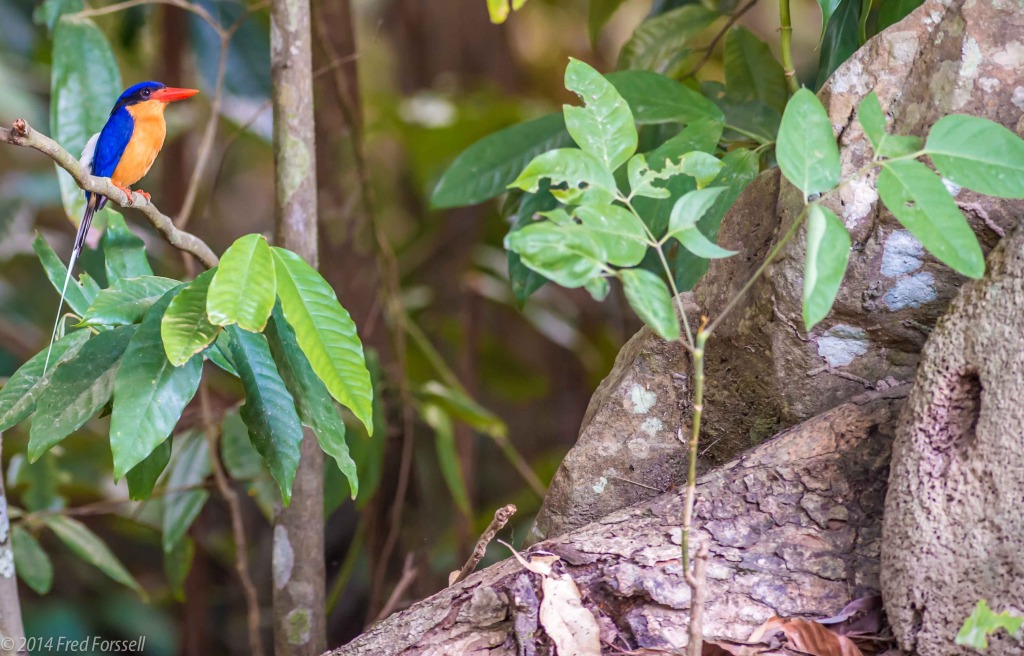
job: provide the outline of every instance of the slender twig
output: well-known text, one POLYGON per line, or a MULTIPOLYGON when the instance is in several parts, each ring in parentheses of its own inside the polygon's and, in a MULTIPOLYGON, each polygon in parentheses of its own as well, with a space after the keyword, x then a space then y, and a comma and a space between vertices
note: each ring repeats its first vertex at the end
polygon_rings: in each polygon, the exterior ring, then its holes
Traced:
POLYGON ((685 578, 691 590, 690 616, 689 627, 689 639, 687 649, 687 656, 701 656, 703 640, 703 618, 707 597, 706 571, 709 554, 709 544, 706 540, 697 551, 693 572, 685 571, 685 578))
MULTIPOLYGON (((138 504, 138 500, 127 498, 120 499, 110 499, 68 508, 32 511, 21 516, 21 520, 29 524, 35 523, 47 516, 56 516, 77 517, 103 515, 115 512, 122 506, 138 504)), ((149 498, 156 498, 174 495, 192 491, 209 489, 212 484, 205 482, 196 484, 176 487, 166 487, 153 490, 149 498)))
POLYGON ((703 406, 704 376, 704 354, 706 342, 711 333, 707 329, 707 317, 702 317, 692 352, 693 384, 691 435, 689 443, 687 486, 682 516, 681 554, 682 553, 683 572, 689 574, 689 543, 696 488, 696 470, 703 406))
POLYGON ((218 259, 210 247, 198 237, 175 227, 171 218, 160 212, 153 203, 137 191, 129 196, 113 185, 110 179, 93 176, 80 162, 53 140, 30 127, 24 119, 17 119, 11 129, 0 128, 0 142, 34 149, 48 156, 60 167, 69 173, 81 189, 107 197, 121 206, 138 209, 171 245, 182 251, 192 254, 208 269, 217 265, 218 259))
POLYGON ((454 575, 449 582, 449 586, 459 583, 471 574, 485 555, 487 546, 504 527, 517 509, 515 505, 509 504, 497 510, 493 519, 478 540, 471 555, 465 564, 454 575))
POLYGON ((375 621, 379 621, 384 619, 390 615, 396 608, 398 603, 407 590, 415 580, 418 573, 417 568, 413 566, 413 553, 408 553, 404 562, 402 575, 375 621))
POLYGON ((219 23, 203 6, 182 0, 127 0, 125 1, 102 7, 85 9, 67 16, 71 18, 81 18, 101 16, 118 12, 139 6, 153 4, 166 4, 178 7, 199 16, 215 30, 220 37, 227 31, 219 23))
POLYGON ((241 584, 247 607, 247 623, 250 652, 253 656, 263 656, 264 652, 261 637, 260 609, 257 589, 249 573, 248 554, 248 547, 241 504, 237 493, 233 487, 220 459, 218 446, 220 435, 219 426, 213 418, 206 377, 200 383, 199 391, 200 407, 209 449, 209 455, 216 485, 228 508, 236 550, 235 568, 241 584))
POLYGON ((780 34, 781 56, 783 66, 786 80, 790 94, 795 94, 799 89, 799 83, 797 79, 792 57, 792 26, 790 12, 790 0, 780 0, 779 4, 780 8, 780 34))
POLYGON ((704 53, 699 61, 686 73, 679 79, 686 79, 694 76, 707 62, 713 54, 714 50, 718 43, 725 35, 732 26, 746 13, 756 5, 759 0, 750 0, 730 16, 728 20, 703 49, 704 53))

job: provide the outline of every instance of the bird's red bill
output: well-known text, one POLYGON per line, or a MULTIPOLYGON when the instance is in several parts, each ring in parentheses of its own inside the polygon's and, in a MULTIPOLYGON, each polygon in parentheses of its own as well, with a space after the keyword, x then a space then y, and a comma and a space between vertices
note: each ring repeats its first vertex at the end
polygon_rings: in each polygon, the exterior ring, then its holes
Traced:
POLYGON ((198 94, 200 90, 194 89, 166 87, 152 92, 151 99, 163 102, 173 102, 183 100, 198 94))

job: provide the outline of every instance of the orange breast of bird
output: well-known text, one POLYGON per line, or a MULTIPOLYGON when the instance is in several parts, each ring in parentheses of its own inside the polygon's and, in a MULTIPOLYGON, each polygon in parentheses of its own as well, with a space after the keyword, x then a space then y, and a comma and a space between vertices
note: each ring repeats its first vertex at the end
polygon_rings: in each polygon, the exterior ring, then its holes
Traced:
POLYGON ((133 185, 146 175, 162 147, 166 133, 166 123, 164 117, 165 102, 148 101, 127 107, 135 122, 132 135, 111 178, 114 183, 126 186, 133 185))

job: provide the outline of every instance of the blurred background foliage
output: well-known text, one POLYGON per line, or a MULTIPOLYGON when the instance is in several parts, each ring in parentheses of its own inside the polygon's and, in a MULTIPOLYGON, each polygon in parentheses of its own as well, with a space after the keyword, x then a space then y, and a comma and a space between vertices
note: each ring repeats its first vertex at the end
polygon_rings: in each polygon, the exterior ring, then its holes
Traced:
MULTIPOLYGON (((381 407, 374 441, 349 424, 362 487, 355 503, 335 466, 326 467, 329 644, 344 643, 374 619, 400 576, 406 554, 413 554, 417 574, 401 605, 438 591, 464 560, 495 509, 512 502, 520 509, 503 536, 518 544, 525 535, 546 484, 575 437, 592 391, 610 369, 619 348, 641 325, 615 288, 606 303, 595 303, 585 291, 544 286, 520 308, 511 288, 502 240, 510 225, 500 202, 440 211, 430 209, 431 191, 454 157, 483 136, 573 102, 561 79, 570 55, 607 72, 617 67, 623 46, 643 20, 691 3, 687 0, 531 0, 500 26, 491 23, 483 0, 313 0, 322 271, 358 323, 377 383, 381 407), (407 324, 403 332, 389 329, 387 281, 395 277, 407 324)), ((34 464, 25 459, 26 427, 3 434, 4 475, 13 503, 29 518, 72 516, 101 536, 149 594, 149 603, 77 559, 52 533, 32 530, 52 561, 52 585, 22 586, 28 635, 147 637, 146 654, 246 653, 244 602, 233 571, 234 555, 227 511, 217 494, 201 494, 181 550, 162 559, 160 521, 152 503, 129 503, 125 484, 112 485, 106 418, 93 421, 34 464)), ((230 41, 225 92, 208 171, 189 228, 220 252, 245 232, 273 233, 269 47, 269 17, 258 4, 230 41)), ((143 185, 166 214, 176 213, 186 192, 215 87, 220 39, 201 19, 171 5, 129 1, 123 9, 93 18, 110 43, 125 85, 147 79, 200 88, 204 94, 170 110, 167 146, 143 185)), ((0 148, 0 381, 43 347, 57 297, 31 249, 38 232, 65 258, 73 238, 51 162, 28 151, 0 148)), ((0 0, 0 122, 20 117, 46 132, 50 110, 52 43, 47 24, 59 13, 82 7, 73 0, 51 0, 39 9, 29 0, 0 0)), ((222 423, 224 461, 252 498, 245 508, 252 567, 264 609, 269 608, 271 533, 265 515, 273 500, 259 463, 231 445, 244 441, 235 408, 240 396, 236 381, 225 375, 215 379, 210 393, 222 423)), ((815 0, 799 0, 793 6, 795 64, 802 83, 817 88, 821 13, 815 0)), ((691 36, 692 53, 673 47, 671 69, 679 73, 703 58, 697 81, 723 81, 722 41, 705 57, 701 50, 725 22, 720 18, 691 36)), ((128 211, 133 231, 144 238, 156 274, 183 277, 189 264, 128 211)), ((738 20, 778 53, 778 6, 776 0, 759 0, 738 20)), ((243 16, 247 6, 234 1, 197 0, 225 26, 243 16)), ((836 27, 821 47, 852 51, 859 40, 836 27)), ((833 21, 859 23, 861 1, 842 0, 833 21)), ((105 114, 115 98, 99 92, 76 99, 105 114)), ((187 409, 175 438, 202 428, 197 409, 187 409)), ((82 267, 103 283, 102 257, 89 250, 82 267)), ((727 15, 742 6, 733 0, 703 2, 727 15)), ((505 555, 492 546, 486 564, 505 555)))

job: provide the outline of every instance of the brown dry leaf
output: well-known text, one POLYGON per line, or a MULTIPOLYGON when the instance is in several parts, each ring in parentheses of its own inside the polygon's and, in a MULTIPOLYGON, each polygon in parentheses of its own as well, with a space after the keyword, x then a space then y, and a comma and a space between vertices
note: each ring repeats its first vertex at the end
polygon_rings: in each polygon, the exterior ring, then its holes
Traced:
POLYGON ((702 646, 702 656, 787 656, 785 652, 768 647, 764 643, 750 644, 730 640, 709 641, 705 640, 702 646))
POLYGON ((749 638, 749 642, 766 642, 768 637, 780 633, 786 637, 788 646, 814 656, 863 656, 863 652, 847 637, 834 634, 818 622, 796 618, 789 618, 773 617, 760 626, 749 638))
POLYGON ((558 656, 601 656, 600 637, 600 627, 594 615, 583 605, 579 588, 569 574, 554 572, 554 565, 560 561, 559 556, 546 552, 534 552, 524 557, 509 545, 498 540, 512 551, 513 555, 524 568, 542 576, 542 599, 539 612, 540 624, 555 644, 558 656))
POLYGON ((544 576, 542 583, 543 599, 541 603, 539 614, 540 623, 555 644, 559 656, 601 656, 600 629, 595 616, 582 604, 580 591, 571 577, 567 574, 544 576))

